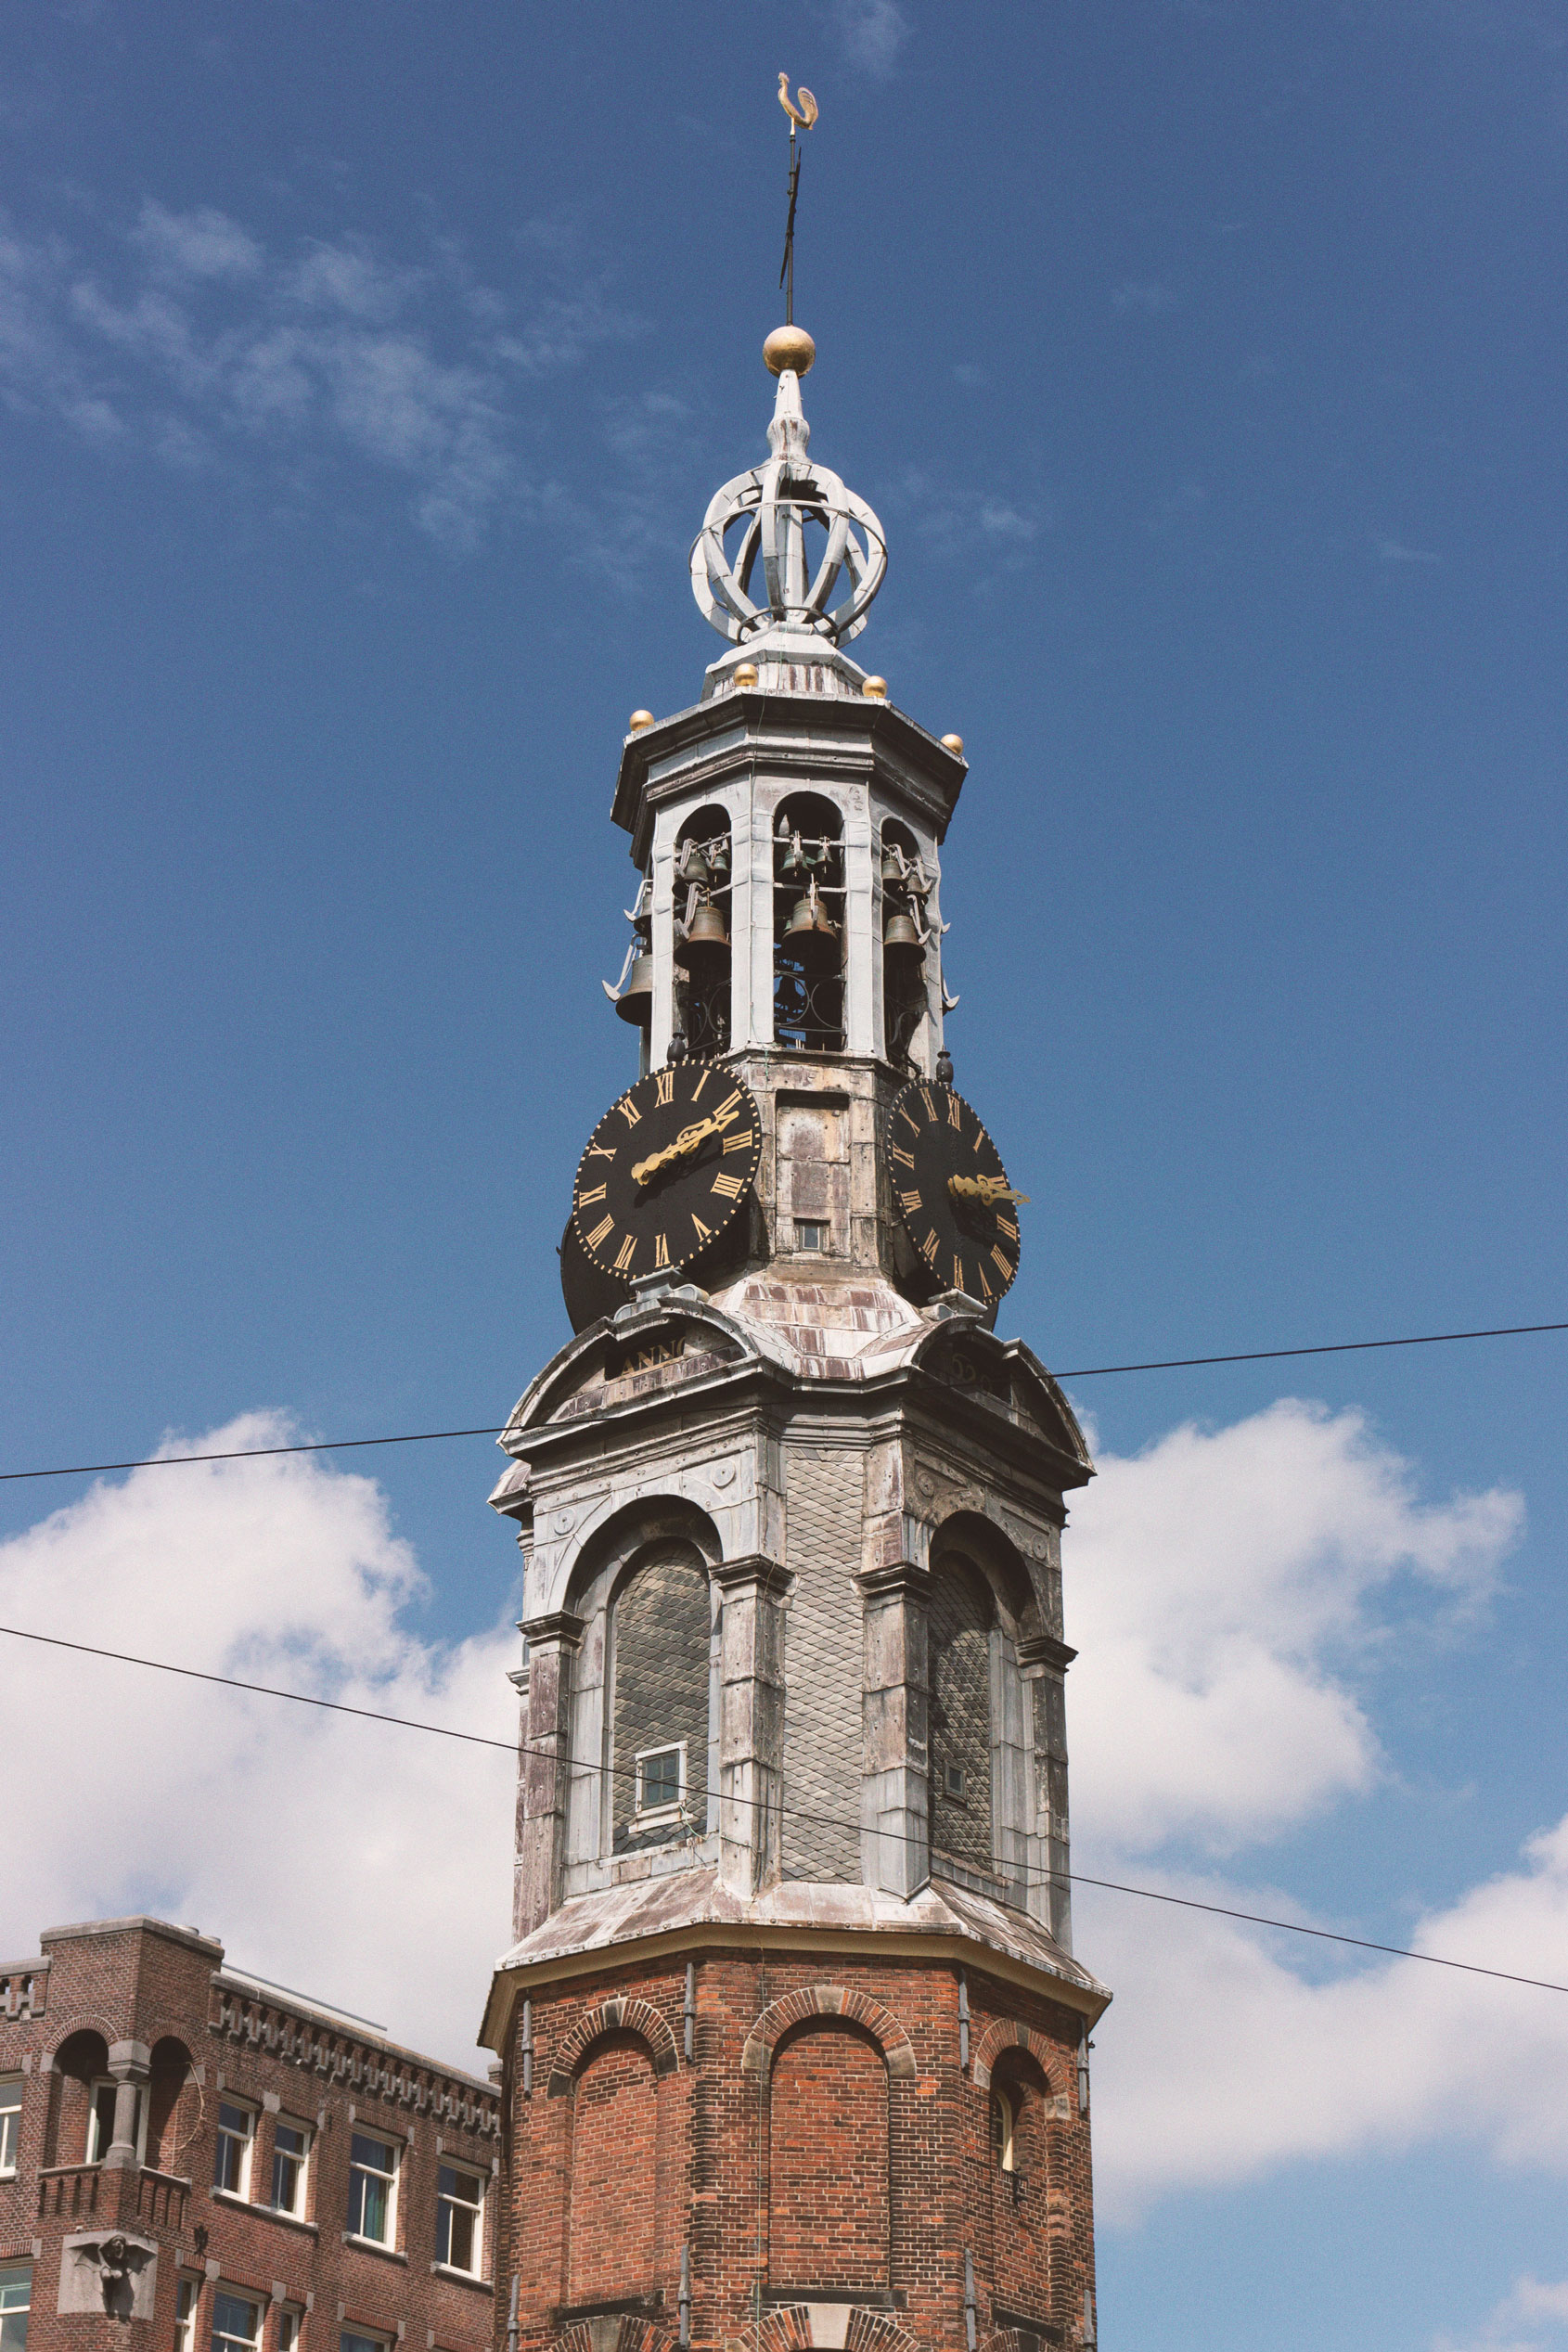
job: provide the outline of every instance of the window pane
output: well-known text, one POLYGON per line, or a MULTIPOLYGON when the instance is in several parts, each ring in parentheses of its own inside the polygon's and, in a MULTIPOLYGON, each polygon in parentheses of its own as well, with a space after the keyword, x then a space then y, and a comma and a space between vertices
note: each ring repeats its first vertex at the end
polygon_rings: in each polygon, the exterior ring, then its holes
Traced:
POLYGON ((379 2341, 345 2329, 340 2337, 341 2352, 387 2352, 387 2347, 379 2341))
POLYGON ((221 2291, 215 2295, 212 2343, 213 2352, 250 2352, 259 2341, 259 2306, 221 2291))
POLYGON ((353 2163, 379 2172, 390 2177, 393 2169, 393 2156, 392 2149, 387 2145, 355 2133, 352 2137, 351 2155, 353 2163))
POLYGON ((642 1806, 646 1810, 676 1804, 680 1794, 679 1752, 672 1749, 644 1758, 642 1766, 642 1806))
POLYGON ((0 2172, 10 2172, 16 2168, 19 2138, 21 2087, 19 2079, 0 2082, 0 2172))

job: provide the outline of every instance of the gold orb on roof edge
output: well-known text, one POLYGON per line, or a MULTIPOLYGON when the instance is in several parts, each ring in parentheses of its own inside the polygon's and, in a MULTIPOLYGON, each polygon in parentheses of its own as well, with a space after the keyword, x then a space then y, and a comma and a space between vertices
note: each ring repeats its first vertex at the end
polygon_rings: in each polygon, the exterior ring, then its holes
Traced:
POLYGON ((755 688, 758 683, 758 672, 755 665, 748 662, 738 664, 731 674, 731 681, 734 688, 743 689, 755 688))
POLYGON ((964 753, 964 739, 957 732, 945 734, 940 739, 943 747, 947 749, 957 756, 962 757, 964 753))
POLYGON ((628 723, 628 733, 637 733, 655 724, 654 714, 650 711, 644 709, 637 709, 631 713, 628 723))
POLYGON ((869 699, 885 700, 888 692, 886 678, 873 675, 866 677, 863 681, 861 689, 864 696, 869 699))
POLYGON ((790 369, 801 377, 810 370, 816 356, 816 347, 812 337, 796 324, 777 328, 765 339, 764 348, 765 364, 776 378, 790 369))

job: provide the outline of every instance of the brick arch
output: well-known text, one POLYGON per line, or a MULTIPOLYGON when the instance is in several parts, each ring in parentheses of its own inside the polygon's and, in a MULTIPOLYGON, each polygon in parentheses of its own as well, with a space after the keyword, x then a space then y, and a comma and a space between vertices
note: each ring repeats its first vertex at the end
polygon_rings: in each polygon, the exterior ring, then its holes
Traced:
POLYGON ((1068 2071, 1059 2049, 1035 2030, 1014 2020, 1000 2020, 987 2027, 975 2045, 971 2060, 971 2076, 977 2089, 983 2090, 990 2087, 992 2070, 998 2058, 1008 2050, 1017 2048, 1025 2050, 1042 2069, 1054 2095, 1062 2095, 1068 2071))
MULTIPOLYGON (((670 2329, 634 2313, 621 2315, 613 2352, 671 2352, 678 2339, 670 2329)), ((547 2348, 547 2352, 593 2352, 593 2339, 588 2323, 577 2321, 569 2326, 555 2338, 547 2348)))
POLYGON ((51 2065, 64 2043, 79 2032, 93 2031, 101 2035, 109 2047, 126 2037, 99 2012, 79 2012, 66 2020, 60 2022, 48 2045, 47 2053, 51 2065))
POLYGON ((891 2079, 913 2079, 919 2072, 912 2045, 904 2028, 888 2010, 862 1994, 831 1985, 815 1985, 786 1995, 770 2004, 752 2026, 742 2051, 741 2072, 766 2076, 777 2044, 789 2028, 816 2017, 842 2018, 865 2029, 880 2047, 891 2079))
MULTIPOLYGON (((916 2339, 887 2312, 862 2306, 853 2307, 847 2323, 845 2352, 922 2352, 916 2339)), ((803 2303, 776 2307, 764 2317, 760 2329, 748 2329, 751 2343, 762 2352, 812 2352, 814 2338, 809 2307, 803 2303)))
POLYGON ((608 1999, 585 2012, 569 2033, 555 2059, 548 2083, 548 2096, 559 2096, 569 2092, 593 2045, 609 2034, 623 2032, 636 2036, 648 2045, 656 2078, 676 2071, 681 2061, 672 2030, 660 2011, 642 1998, 616 1998, 608 1999))

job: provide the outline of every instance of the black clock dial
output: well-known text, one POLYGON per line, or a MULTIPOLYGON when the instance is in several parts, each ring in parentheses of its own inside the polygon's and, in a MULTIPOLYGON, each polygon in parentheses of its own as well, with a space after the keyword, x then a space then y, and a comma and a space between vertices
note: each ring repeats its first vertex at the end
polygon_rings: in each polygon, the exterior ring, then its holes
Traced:
POLYGON ((972 1108, 949 1086, 919 1079, 906 1086, 895 1099, 889 1118, 888 1150, 894 1202, 916 1248, 939 1289, 957 1289, 985 1304, 999 1299, 1016 1278, 1020 1256, 1019 1202, 1027 1197, 1011 1190, 996 1146, 972 1108))
POLYGON ((761 1156, 761 1117, 755 1099, 722 1064, 697 1062, 660 1070, 638 1081, 599 1121, 579 1164, 573 1193, 572 1221, 584 1248, 601 1271, 626 1282, 680 1266, 705 1247, 736 1216, 754 1181, 761 1156))

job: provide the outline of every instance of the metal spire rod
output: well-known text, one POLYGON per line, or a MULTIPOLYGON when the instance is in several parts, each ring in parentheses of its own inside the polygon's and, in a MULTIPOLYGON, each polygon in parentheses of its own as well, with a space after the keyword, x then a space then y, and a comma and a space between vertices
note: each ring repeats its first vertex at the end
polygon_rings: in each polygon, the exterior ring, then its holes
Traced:
POLYGON ((788 180, 788 208, 785 244, 778 286, 786 291, 786 324, 793 325, 794 241, 799 180, 803 148, 797 133, 814 124, 819 110, 815 96, 802 84, 793 102, 790 96, 788 73, 778 74, 778 100, 790 119, 790 160, 788 180))

